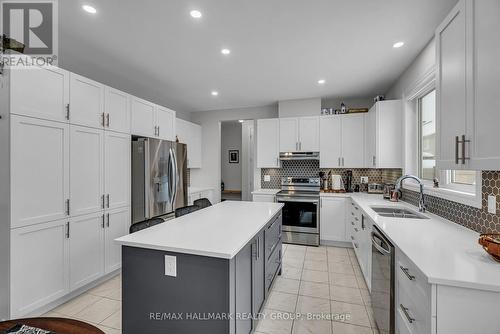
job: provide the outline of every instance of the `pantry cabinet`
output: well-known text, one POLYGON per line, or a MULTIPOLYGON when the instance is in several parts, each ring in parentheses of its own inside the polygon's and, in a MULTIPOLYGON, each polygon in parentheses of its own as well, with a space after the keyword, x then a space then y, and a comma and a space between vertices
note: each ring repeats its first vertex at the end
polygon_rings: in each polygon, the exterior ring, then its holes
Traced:
POLYGON ((131 110, 130 106, 131 98, 128 94, 110 87, 105 87, 105 128, 109 130, 130 134, 131 130, 131 110))
POLYGON ((107 211, 105 216, 104 239, 104 253, 105 273, 110 273, 120 268, 121 268, 121 245, 116 244, 114 240, 128 234, 130 225, 130 208, 128 207, 121 208, 107 211))
POLYGON ((175 111, 154 104, 148 101, 134 97, 132 97, 131 108, 131 130, 133 135, 143 136, 173 141, 175 140, 175 111))
POLYGON ((124 207, 130 205, 131 187, 131 140, 130 135, 111 132, 105 132, 104 143, 105 161, 104 176, 105 208, 110 209, 124 207))
POLYGON ((496 127, 500 120, 500 115, 495 109, 500 81, 500 66, 497 59, 500 54, 500 42, 498 38, 500 8, 498 1, 492 0, 479 1, 475 0, 461 0, 443 22, 436 31, 437 71, 437 128, 438 168, 446 169, 496 170, 500 168, 500 149, 497 143, 500 141, 500 134, 496 127))
POLYGON ((257 122, 257 168, 279 168, 280 166, 279 154, 280 150, 280 119, 259 119, 257 122))
POLYGON ((280 152, 318 152, 319 148, 319 117, 302 117, 298 118, 279 118, 279 142, 280 152))
POLYGON ((97 128, 101 128, 105 126, 104 99, 104 85, 79 75, 72 73, 70 75, 70 100, 69 119, 72 124, 87 126, 97 128))
POLYGON ((176 119, 176 127, 177 137, 180 143, 183 143, 187 145, 187 164, 188 168, 201 168, 202 160, 202 152, 201 147, 202 137, 202 129, 200 125, 193 123, 180 119, 176 119))
POLYGON ((346 222, 347 199, 339 197, 321 197, 320 202, 320 238, 321 242, 343 242, 347 241, 346 236, 346 222))
POLYGON ((403 144, 402 116, 403 112, 401 100, 377 101, 365 116, 365 166, 368 168, 402 168, 403 163, 402 160, 403 144))
POLYGON ((12 115, 11 122, 11 228, 15 228, 59 219, 69 216, 69 183, 70 179, 69 166, 69 125, 64 123, 56 122, 21 116, 12 115))
POLYGON ((34 117, 42 119, 63 122, 68 122, 69 89, 70 73, 64 70, 56 67, 46 67, 42 68, 36 67, 29 69, 14 69, 10 71, 10 112, 14 114, 34 117))

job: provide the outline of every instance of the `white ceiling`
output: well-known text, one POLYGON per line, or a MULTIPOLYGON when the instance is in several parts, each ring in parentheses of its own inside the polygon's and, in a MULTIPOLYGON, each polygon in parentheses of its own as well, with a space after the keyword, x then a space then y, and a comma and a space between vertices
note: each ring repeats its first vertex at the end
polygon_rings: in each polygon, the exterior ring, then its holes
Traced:
POLYGON ((197 0, 65 0, 59 1, 60 21, 60 66, 136 95, 181 111, 196 111, 267 105, 280 100, 313 97, 366 97, 384 93, 432 37, 435 28, 458 0, 197 0), (80 8, 83 3, 93 5, 98 11, 96 15, 87 14, 80 8), (200 20, 192 19, 188 11, 197 8, 204 14, 200 20), (405 46, 399 49, 392 49, 393 42, 405 41, 405 46), (224 46, 232 50, 230 56, 224 56, 219 52, 224 46), (321 78, 328 80, 324 86, 319 86, 316 81, 321 78), (219 97, 211 97, 211 90, 219 91, 219 97))

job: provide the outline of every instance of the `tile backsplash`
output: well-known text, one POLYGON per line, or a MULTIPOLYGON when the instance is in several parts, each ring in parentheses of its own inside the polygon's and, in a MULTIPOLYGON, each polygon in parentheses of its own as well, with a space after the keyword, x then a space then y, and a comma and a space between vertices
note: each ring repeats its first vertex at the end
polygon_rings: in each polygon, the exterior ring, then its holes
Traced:
MULTIPOLYGON (((428 211, 480 233, 500 233, 500 171, 482 171, 482 208, 480 209, 430 195, 426 195, 427 207, 428 211), (487 202, 489 194, 497 197, 497 214, 489 214, 487 208, 487 202)), ((347 169, 325 169, 319 168, 319 161, 306 160, 302 161, 282 161, 282 168, 276 169, 261 169, 261 187, 264 189, 280 189, 281 177, 319 177, 320 171, 343 175, 347 169), (265 174, 270 176, 270 181, 265 183, 264 179, 265 174)), ((370 183, 394 183, 402 173, 402 169, 348 169, 353 171, 353 184, 360 184, 360 176, 368 176, 370 183)), ((403 190, 403 195, 402 200, 417 206, 419 193, 410 190, 403 190)))
MULTIPOLYGON (((426 202, 428 211, 480 233, 500 233, 500 171, 482 171, 482 208, 480 209, 430 195, 426 195, 426 202), (487 207, 488 195, 496 196, 497 200, 497 214, 488 213, 487 207)), ((403 195, 402 200, 410 203, 414 205, 418 205, 419 193, 408 190, 403 190, 403 195)))

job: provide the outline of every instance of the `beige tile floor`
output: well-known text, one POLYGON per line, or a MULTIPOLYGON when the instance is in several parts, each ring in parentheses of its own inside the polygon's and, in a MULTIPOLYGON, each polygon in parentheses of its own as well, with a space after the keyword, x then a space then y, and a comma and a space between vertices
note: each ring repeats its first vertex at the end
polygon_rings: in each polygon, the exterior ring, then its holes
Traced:
MULTIPOLYGON (((331 247, 309 247, 293 245, 283 245, 283 267, 282 276, 277 278, 271 293, 263 309, 264 318, 259 321, 255 334, 379 334, 374 324, 369 293, 353 251, 345 248, 331 247), (327 315, 321 319, 307 319, 307 314, 327 315), (297 318, 297 314, 304 315, 297 318)), ((95 325, 108 334, 121 334, 121 277, 117 276, 51 311, 45 315, 79 319, 95 325)))

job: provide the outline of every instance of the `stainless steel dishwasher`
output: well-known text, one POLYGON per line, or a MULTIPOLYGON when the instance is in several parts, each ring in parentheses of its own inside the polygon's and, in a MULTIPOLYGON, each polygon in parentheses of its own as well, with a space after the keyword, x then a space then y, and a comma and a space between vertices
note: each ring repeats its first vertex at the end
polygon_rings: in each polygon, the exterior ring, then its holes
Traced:
POLYGON ((395 297, 394 281, 395 273, 394 275, 395 252, 394 247, 379 229, 373 225, 372 238, 372 268, 371 291, 371 300, 375 321, 379 330, 380 334, 395 334, 395 329, 394 299, 395 297))

